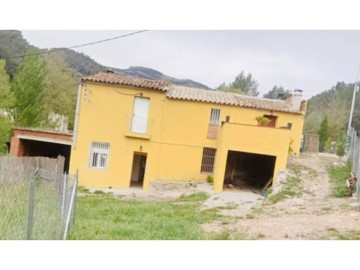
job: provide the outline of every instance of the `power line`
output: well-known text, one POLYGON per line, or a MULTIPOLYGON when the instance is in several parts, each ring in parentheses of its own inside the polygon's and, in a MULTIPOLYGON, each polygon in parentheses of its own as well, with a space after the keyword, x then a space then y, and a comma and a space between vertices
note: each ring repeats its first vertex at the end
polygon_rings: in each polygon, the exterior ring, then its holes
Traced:
POLYGON ((16 56, 5 58, 4 57, 5 60, 18 58, 22 58, 28 56, 39 55, 48 53, 52 53, 56 52, 69 50, 71 49, 83 47, 101 43, 114 40, 116 39, 123 38, 137 34, 139 34, 150 30, 141 30, 139 31, 133 32, 131 33, 118 36, 111 38, 106 39, 97 41, 69 47, 57 49, 50 50, 50 51, 35 53, 23 55, 16 56))

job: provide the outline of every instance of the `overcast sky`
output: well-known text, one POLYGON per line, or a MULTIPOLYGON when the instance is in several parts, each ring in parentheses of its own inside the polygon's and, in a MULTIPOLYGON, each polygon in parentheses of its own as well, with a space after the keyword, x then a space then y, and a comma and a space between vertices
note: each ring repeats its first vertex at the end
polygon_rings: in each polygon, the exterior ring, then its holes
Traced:
MULTIPOLYGON (((339 81, 354 82, 360 65, 360 31, 279 31, 271 30, 207 31, 181 31, 151 31, 128 37, 86 47, 75 49, 86 54, 102 65, 119 68, 127 68, 131 66, 141 66, 155 69, 169 76, 181 79, 192 79, 213 88, 224 82, 229 83, 243 70, 247 73, 252 73, 254 78, 258 81, 261 95, 271 90, 274 85, 279 85, 291 90, 298 88, 304 90, 304 97, 307 98, 330 88, 339 81)), ((21 31, 29 43, 41 48, 67 47, 108 38, 132 32, 133 31, 74 31, 49 31, 36 30, 32 31, 21 31)))

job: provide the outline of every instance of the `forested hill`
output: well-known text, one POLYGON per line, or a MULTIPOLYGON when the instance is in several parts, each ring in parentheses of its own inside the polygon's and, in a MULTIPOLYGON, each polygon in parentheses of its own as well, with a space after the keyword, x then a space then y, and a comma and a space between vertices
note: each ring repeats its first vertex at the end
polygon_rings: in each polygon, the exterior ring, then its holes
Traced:
MULTIPOLYGON (((335 138, 340 131, 346 131, 348 123, 353 93, 354 85, 353 83, 347 84, 343 82, 338 82, 334 87, 315 96, 308 100, 307 114, 305 120, 304 133, 318 133, 320 128, 321 121, 322 121, 326 115, 329 123, 329 137, 335 138)), ((353 117, 353 125, 359 133, 360 130, 360 93, 358 93, 356 99, 353 117)))
MULTIPOLYGON (((98 63, 85 54, 76 52, 72 50, 63 50, 63 56, 71 68, 75 75, 80 77, 83 76, 91 75, 100 71, 104 71, 108 69, 112 70, 116 73, 138 77, 146 79, 159 80, 167 80, 174 84, 185 86, 206 89, 211 89, 203 84, 187 79, 178 79, 165 75, 158 71, 150 68, 142 67, 131 67, 127 69, 121 69, 114 67, 107 67, 98 63)), ((21 32, 14 30, 10 31, 5 30, 0 32, 0 58, 8 58, 7 63, 7 71, 11 77, 13 76, 17 66, 19 65, 22 59, 21 58, 9 58, 11 57, 23 55, 31 48, 36 51, 45 51, 30 45, 23 37, 21 32)))

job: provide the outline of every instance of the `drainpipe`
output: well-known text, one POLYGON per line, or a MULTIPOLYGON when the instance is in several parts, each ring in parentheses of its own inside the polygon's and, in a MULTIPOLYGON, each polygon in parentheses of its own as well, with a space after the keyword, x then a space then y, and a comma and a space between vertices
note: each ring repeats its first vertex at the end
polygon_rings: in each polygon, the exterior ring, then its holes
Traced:
POLYGON ((76 149, 77 143, 78 124, 79 118, 80 103, 81 97, 81 83, 79 83, 77 97, 76 111, 75 116, 74 130, 73 137, 73 146, 72 144, 73 149, 76 149))

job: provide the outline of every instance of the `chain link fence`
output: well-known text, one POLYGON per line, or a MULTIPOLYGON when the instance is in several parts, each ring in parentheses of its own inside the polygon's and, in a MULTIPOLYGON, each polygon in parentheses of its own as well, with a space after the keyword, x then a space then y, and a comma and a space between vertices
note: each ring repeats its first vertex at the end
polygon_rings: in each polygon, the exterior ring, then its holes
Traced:
POLYGON ((0 240, 22 240, 29 239, 43 240, 66 239, 70 226, 74 224, 75 220, 75 208, 77 184, 77 176, 64 174, 62 173, 64 161, 63 158, 53 159, 42 157, 14 157, 6 156, 0 158, 0 240))
MULTIPOLYGON (((348 149, 348 155, 349 159, 352 163, 352 171, 355 172, 359 179, 360 173, 360 139, 357 134, 356 130, 352 127, 350 133, 350 137, 348 149)), ((360 181, 358 180, 356 184, 356 194, 357 198, 360 203, 360 181)))

